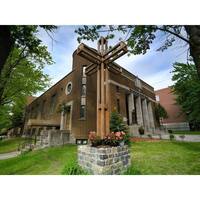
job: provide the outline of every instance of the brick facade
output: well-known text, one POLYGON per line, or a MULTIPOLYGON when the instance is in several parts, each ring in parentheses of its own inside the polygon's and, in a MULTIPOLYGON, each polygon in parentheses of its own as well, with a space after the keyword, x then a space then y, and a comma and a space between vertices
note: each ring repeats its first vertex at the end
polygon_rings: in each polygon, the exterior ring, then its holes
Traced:
MULTIPOLYGON (((76 139, 87 139, 89 131, 96 131, 96 74, 90 75, 83 79, 83 67, 91 64, 87 60, 77 55, 76 50, 73 54, 73 58, 72 71, 62 79, 33 101, 27 106, 26 110, 24 130, 24 134, 38 134, 43 130, 55 128, 56 129, 61 129, 61 117, 64 123, 62 126, 71 132, 76 139), (68 113, 62 118, 59 108, 64 102, 69 108, 68 113), (83 83, 86 87, 86 92, 85 99, 83 98, 83 83), (66 90, 70 82, 72 89, 69 93, 66 90), (85 104, 85 107, 80 105, 85 104)), ((134 99, 141 97, 141 101, 146 100, 147 104, 152 106, 152 111, 148 115, 154 123, 151 128, 155 128, 154 117, 154 112, 155 96, 154 89, 149 85, 123 68, 121 74, 115 74, 110 71, 109 83, 110 81, 110 92, 111 106, 110 104, 111 111, 118 109, 124 119, 130 126, 135 125, 139 125, 137 119, 132 121, 132 112, 137 108, 133 105, 130 106, 128 102, 128 96, 132 93, 134 99)))
POLYGON ((189 129, 189 125, 187 121, 186 116, 181 110, 180 106, 178 105, 177 104, 175 98, 176 98, 175 94, 173 94, 172 90, 169 86, 168 88, 165 88, 155 91, 157 99, 157 103, 158 102, 164 107, 167 112, 168 116, 168 118, 162 120, 163 125, 170 129, 189 129))

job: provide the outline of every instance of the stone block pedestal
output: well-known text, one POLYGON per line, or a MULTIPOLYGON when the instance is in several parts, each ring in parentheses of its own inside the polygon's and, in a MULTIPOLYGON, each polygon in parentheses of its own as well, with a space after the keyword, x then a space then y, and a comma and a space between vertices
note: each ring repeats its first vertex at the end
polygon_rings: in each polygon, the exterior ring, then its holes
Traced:
POLYGON ((78 146, 78 162, 81 167, 85 170, 91 174, 100 175, 109 175, 122 174, 123 172, 127 170, 131 163, 130 153, 129 149, 127 145, 123 146, 113 147, 99 147, 101 148, 96 147, 92 147, 88 145, 80 145, 82 146, 78 146))

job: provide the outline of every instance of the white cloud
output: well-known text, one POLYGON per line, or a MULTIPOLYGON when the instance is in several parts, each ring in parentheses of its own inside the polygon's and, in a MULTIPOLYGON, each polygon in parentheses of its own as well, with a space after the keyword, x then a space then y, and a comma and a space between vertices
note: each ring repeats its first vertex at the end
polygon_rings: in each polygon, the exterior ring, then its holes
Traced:
MULTIPOLYGON (((180 62, 185 61, 186 53, 180 54, 181 52, 180 50, 174 47, 162 53, 160 52, 156 52, 155 49, 156 44, 144 55, 133 55, 129 57, 125 55, 116 62, 132 73, 138 76, 146 82, 151 85, 156 89, 166 87, 172 84, 170 71, 172 70, 172 64, 176 61, 180 62)), ((52 80, 52 84, 54 84, 61 79, 68 73, 72 70, 72 55, 74 51, 77 48, 78 44, 76 37, 78 36, 73 31, 78 27, 74 26, 63 26, 58 28, 53 36, 53 37, 57 42, 52 43, 52 39, 45 33, 47 32, 41 31, 39 34, 45 45, 47 45, 50 52, 53 58, 56 63, 51 66, 45 66, 44 72, 50 76, 52 80)), ((86 41, 83 42, 95 49, 97 45, 96 42, 86 41)), ((118 42, 117 38, 109 42, 112 44, 118 42)))

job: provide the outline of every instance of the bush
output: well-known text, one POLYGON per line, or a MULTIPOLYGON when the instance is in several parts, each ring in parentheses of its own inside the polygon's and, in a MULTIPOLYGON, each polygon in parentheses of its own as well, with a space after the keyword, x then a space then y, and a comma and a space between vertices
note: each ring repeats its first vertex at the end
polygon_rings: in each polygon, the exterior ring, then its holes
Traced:
POLYGON ((64 175, 88 175, 88 173, 81 168, 75 160, 70 160, 66 165, 63 170, 62 173, 64 175))
POLYGON ((128 127, 124 122, 122 116, 117 112, 115 111, 111 113, 110 124, 110 131, 113 132, 124 131, 122 132, 128 133, 128 127))
POLYGON ((103 138, 103 139, 96 135, 96 132, 92 131, 90 131, 89 136, 89 141, 90 141, 92 146, 95 147, 102 145, 117 146, 119 146, 121 142, 124 142, 124 144, 129 145, 130 143, 130 137, 128 133, 128 127, 123 121, 123 119, 121 115, 115 111, 111 113, 110 124, 110 131, 112 131, 103 138))
POLYGON ((171 134, 170 135, 170 140, 174 140, 175 138, 175 136, 171 134))
POLYGON ((138 130, 138 131, 140 135, 144 135, 144 131, 145 132, 143 127, 141 125, 138 130))
POLYGON ((172 130, 168 130, 168 133, 172 134, 174 132, 172 130))

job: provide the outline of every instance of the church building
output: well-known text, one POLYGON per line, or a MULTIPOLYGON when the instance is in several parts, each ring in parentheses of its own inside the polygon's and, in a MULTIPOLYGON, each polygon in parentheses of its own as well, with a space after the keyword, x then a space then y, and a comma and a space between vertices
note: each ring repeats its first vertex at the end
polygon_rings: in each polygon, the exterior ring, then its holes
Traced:
MULTIPOLYGON (((34 100, 27 106, 25 115, 24 134, 39 134, 43 130, 55 129, 58 130, 68 130, 72 134, 75 139, 87 139, 89 131, 96 131, 97 127, 97 72, 90 75, 86 75, 86 67, 91 64, 90 61, 78 55, 77 50, 75 50, 73 56, 72 71, 45 92, 34 100)), ((144 127, 146 133, 154 133, 156 124, 154 111, 155 99, 155 95, 154 88, 113 61, 113 66, 119 68, 121 73, 117 73, 110 71, 108 80, 109 88, 109 94, 108 96, 110 104, 110 112, 117 110, 121 115, 129 127, 130 131, 130 135, 137 135, 139 126, 144 127)))

